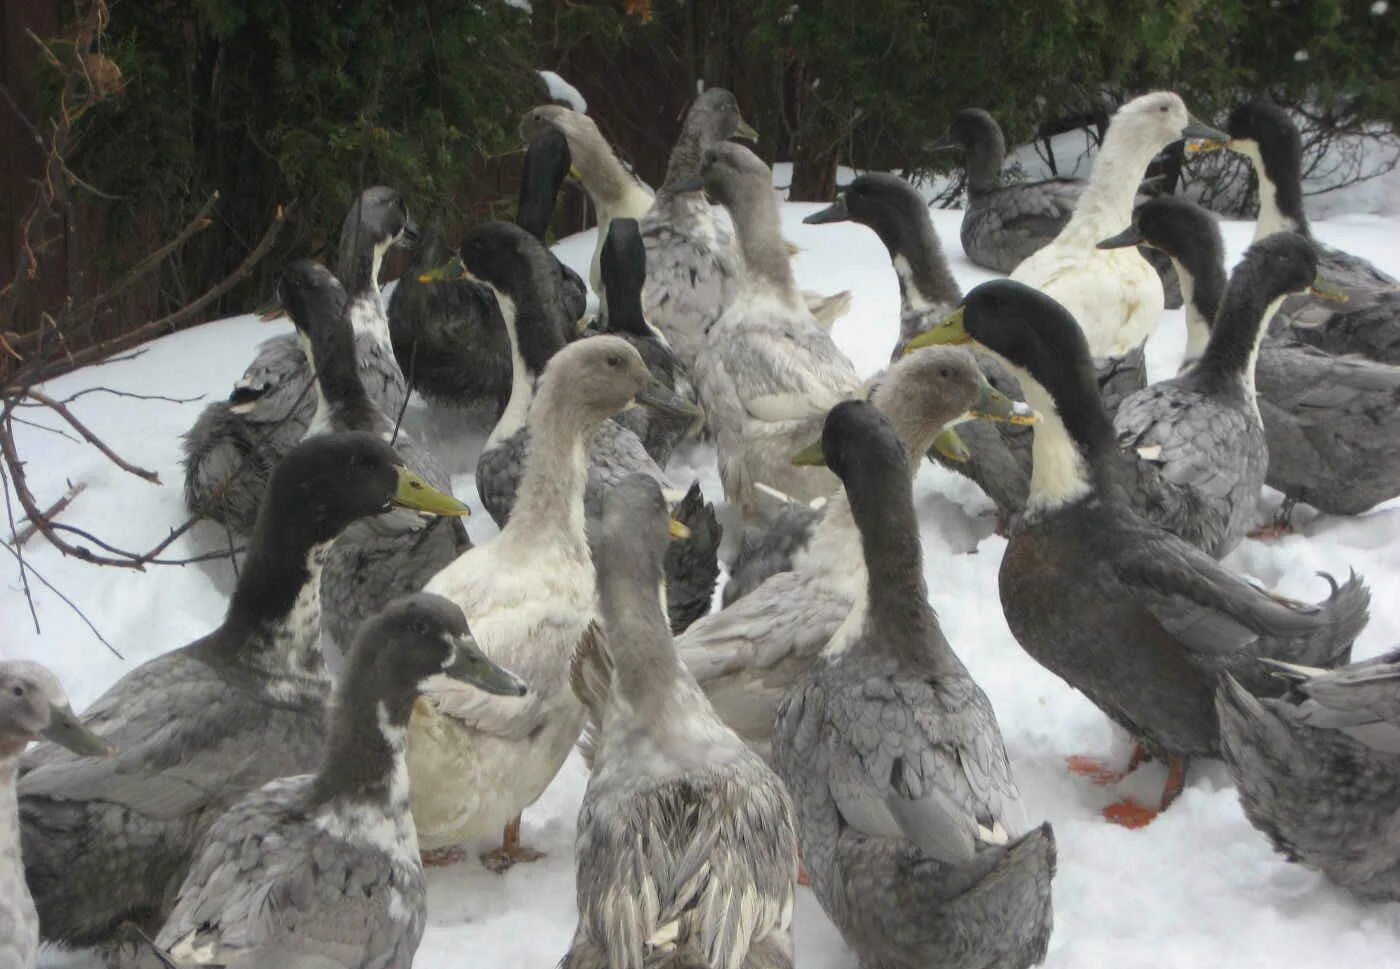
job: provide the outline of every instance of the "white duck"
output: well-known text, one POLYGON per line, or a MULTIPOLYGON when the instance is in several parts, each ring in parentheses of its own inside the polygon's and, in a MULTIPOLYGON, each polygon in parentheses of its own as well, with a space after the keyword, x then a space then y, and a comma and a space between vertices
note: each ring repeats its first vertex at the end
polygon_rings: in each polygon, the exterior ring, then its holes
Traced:
POLYGON ((1069 221, 1053 241, 1021 262, 1010 278, 1045 292, 1062 304, 1081 325, 1095 361, 1123 356, 1137 349, 1157 325, 1165 304, 1160 277, 1136 249, 1098 250, 1095 245, 1131 223, 1134 201, 1147 165, 1166 145, 1183 138, 1221 139, 1223 134, 1192 119, 1179 95, 1163 91, 1143 95, 1122 106, 1113 117, 1087 185, 1069 221))
POLYGON ((756 506, 760 484, 769 486, 807 503, 836 491, 838 480, 824 468, 795 468, 788 458, 816 437, 827 409, 859 392, 861 384, 853 366, 814 317, 797 288, 782 236, 769 167, 748 149, 726 141, 707 150, 700 176, 680 188, 701 189, 730 212, 746 270, 741 287, 731 307, 709 328, 691 375, 716 443, 725 496, 748 512, 756 506))
POLYGON ((421 846, 428 850, 460 845, 506 829, 504 846, 482 859, 496 871, 539 855, 519 844, 519 815, 551 782, 583 728, 584 710, 568 684, 571 656, 596 622, 595 573, 585 533, 583 492, 588 472, 587 446, 603 421, 630 403, 646 386, 650 375, 638 352, 618 337, 600 336, 579 340, 555 354, 542 373, 528 416, 531 444, 511 517, 496 540, 465 553, 427 582, 425 590, 448 598, 462 609, 484 654, 516 672, 530 687, 524 698, 500 697, 448 680, 430 682, 410 724, 407 757, 412 785, 412 808, 421 846))

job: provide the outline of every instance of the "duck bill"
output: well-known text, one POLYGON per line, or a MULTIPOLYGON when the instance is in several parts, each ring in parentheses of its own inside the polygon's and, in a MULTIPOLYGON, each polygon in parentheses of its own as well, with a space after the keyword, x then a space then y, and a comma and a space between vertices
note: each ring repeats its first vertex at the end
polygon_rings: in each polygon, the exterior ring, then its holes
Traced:
POLYGON ((571 163, 569 169, 568 173, 570 177, 579 182, 583 182, 583 177, 581 172, 575 164, 571 163))
POLYGON ((83 725, 71 708, 66 705, 50 705, 50 725, 40 734, 43 738, 59 745, 80 756, 109 756, 115 753, 115 748, 83 725))
POLYGON ((695 420, 703 417, 703 412, 695 405, 679 396, 653 379, 637 393, 634 399, 635 403, 657 411, 662 414, 695 420))
POLYGON ((1313 296, 1333 303, 1349 303, 1349 296, 1319 275, 1313 280, 1308 292, 1313 296))
POLYGON ((979 397, 968 413, 974 418, 1009 423, 1016 425, 1028 425, 1036 423, 1039 419, 1037 412, 1023 401, 1013 400, 998 390, 984 379, 981 384, 979 397))
POLYGON ((396 470, 397 476, 397 487, 394 495, 390 500, 391 505, 436 515, 451 517, 467 517, 470 513, 468 507, 453 497, 437 490, 431 486, 421 477, 403 466, 397 466, 396 470))
POLYGON ((422 235, 420 226, 409 216, 406 221, 403 229, 395 243, 396 248, 414 248, 421 240, 422 235))
POLYGON ((819 440, 795 453, 790 460, 791 464, 797 466, 813 466, 822 467, 826 464, 821 440, 819 440))
POLYGON ((459 256, 454 256, 452 259, 440 266, 429 269, 419 274, 418 282, 425 284, 439 282, 455 281, 463 279, 475 279, 462 262, 459 256))
POLYGON ((1142 245, 1147 242, 1140 230, 1135 226, 1129 226, 1128 228, 1117 234, 1097 242, 1096 248, 1102 250, 1118 249, 1142 245))
POLYGON ((958 307, 955 311, 938 324, 912 338, 905 346, 904 353, 907 354, 926 347, 945 345, 962 345, 972 342, 971 336, 967 333, 964 323, 964 307, 958 307))
POLYGON ((842 194, 828 207, 811 214, 803 219, 804 224, 825 224, 850 221, 850 214, 845 202, 844 194, 842 194))
POLYGON ((1204 142, 1217 148, 1227 146, 1231 139, 1229 135, 1202 122, 1192 116, 1181 132, 1181 137, 1187 140, 1189 149, 1191 142, 1204 142))
POLYGON ((931 447, 940 455, 946 459, 958 463, 966 463, 971 457, 971 451, 953 427, 946 427, 935 437, 931 447))
POLYGON ((668 533, 671 540, 685 540, 690 539, 692 534, 690 529, 683 523, 675 519, 669 519, 668 526, 668 533))
POLYGON ((527 685, 517 676, 486 657, 473 637, 469 634, 450 637, 455 655, 451 662, 443 668, 443 674, 495 695, 517 697, 524 696, 528 689, 527 685))
POLYGON ((751 125, 740 117, 735 132, 735 137, 757 143, 760 139, 759 132, 751 125))

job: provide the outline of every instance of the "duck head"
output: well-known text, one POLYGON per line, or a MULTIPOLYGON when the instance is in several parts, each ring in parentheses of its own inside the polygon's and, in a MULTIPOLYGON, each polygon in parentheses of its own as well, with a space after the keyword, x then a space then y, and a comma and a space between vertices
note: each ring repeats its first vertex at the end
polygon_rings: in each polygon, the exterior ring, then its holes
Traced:
POLYGON ((771 192, 771 172, 767 165, 747 147, 731 142, 723 142, 707 149, 702 160, 700 175, 677 186, 676 191, 703 191, 712 202, 733 210, 742 208, 760 192, 771 192))
POLYGON ((641 301, 641 293, 646 280, 646 257, 645 248, 637 221, 630 218, 618 218, 611 220, 601 254, 600 266, 605 291, 607 328, 613 332, 624 332, 639 337, 654 338, 657 334, 644 318, 641 301))
POLYGON ((608 417, 635 403, 650 407, 662 413, 692 419, 701 417, 698 408, 666 388, 654 379, 637 350, 619 336, 599 335, 575 341, 556 354, 550 361, 542 377, 539 393, 542 397, 546 395, 587 423, 600 423, 608 417))
POLYGON ((409 216, 403 197, 395 190, 386 186, 373 186, 363 191, 351 205, 342 226, 338 256, 337 274, 352 292, 359 293, 368 284, 376 285, 384 255, 392 245, 414 245, 419 235, 418 227, 409 216))
POLYGON ((1126 103, 1113 115, 1109 130, 1116 128, 1136 142, 1162 147, 1179 140, 1225 140, 1228 136, 1192 117, 1180 96, 1167 90, 1145 94, 1126 103))
POLYGON ((516 223, 543 243, 553 213, 559 188, 573 165, 567 138, 555 125, 545 124, 532 131, 526 152, 519 193, 516 223))
POLYGON ((885 245, 892 258, 900 254, 908 255, 918 251, 924 243, 920 215, 926 206, 918 192, 904 180, 886 173, 865 173, 857 177, 841 192, 831 206, 803 218, 804 224, 824 224, 847 221, 863 225, 873 230, 885 245))
POLYGON ((0 762, 20 753, 29 742, 42 738, 59 744, 79 756, 105 756, 114 752, 114 748, 84 726, 74 712, 57 678, 45 667, 29 661, 14 660, 0 662, 0 762))

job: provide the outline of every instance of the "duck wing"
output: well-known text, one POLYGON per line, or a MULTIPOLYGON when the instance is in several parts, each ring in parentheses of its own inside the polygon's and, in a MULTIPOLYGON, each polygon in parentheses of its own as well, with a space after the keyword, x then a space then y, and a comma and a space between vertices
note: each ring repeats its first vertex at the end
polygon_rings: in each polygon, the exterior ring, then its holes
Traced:
POLYGON ((234 963, 254 953, 287 947, 308 958, 323 956, 340 965, 407 966, 422 934, 424 885, 420 868, 395 863, 385 852, 345 838, 333 825, 311 817, 303 808, 313 776, 305 775, 273 781, 233 806, 211 827, 182 886, 172 913, 155 941, 181 962, 234 963))
POLYGON ((254 423, 273 423, 286 420, 304 410, 306 424, 315 408, 316 398, 311 388, 314 376, 306 361, 305 355, 294 334, 284 334, 264 341, 259 346, 254 359, 235 383, 228 402, 247 420, 254 423))
POLYGON ((1298 723, 1312 728, 1338 730, 1371 748, 1389 754, 1400 754, 1400 648, 1375 658, 1337 669, 1322 669, 1268 660, 1264 660, 1274 671, 1292 683, 1291 695, 1275 704, 1298 723), (1285 708, 1288 699, 1295 702, 1285 708))
POLYGON ((826 711, 831 792, 845 822, 869 835, 907 838, 929 856, 954 865, 970 862, 981 844, 1007 845, 1020 824, 1007 816, 1019 812, 1019 797, 992 709, 983 692, 966 675, 928 679, 861 670, 846 689, 827 693, 826 711))

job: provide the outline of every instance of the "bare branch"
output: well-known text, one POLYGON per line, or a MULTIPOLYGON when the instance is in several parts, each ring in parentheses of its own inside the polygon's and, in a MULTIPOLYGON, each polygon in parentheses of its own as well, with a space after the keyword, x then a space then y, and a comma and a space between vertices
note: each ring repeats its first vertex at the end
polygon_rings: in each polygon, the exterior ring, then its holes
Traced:
MULTIPOLYGON (((67 508, 76 497, 86 490, 86 482, 75 485, 70 482, 69 490, 59 499, 42 513, 44 518, 50 520, 67 508)), ((14 547, 19 548, 38 530, 36 526, 32 521, 23 529, 17 533, 14 530, 14 521, 11 515, 11 527, 14 547)), ((10 506, 7 493, 7 508, 10 506)))

